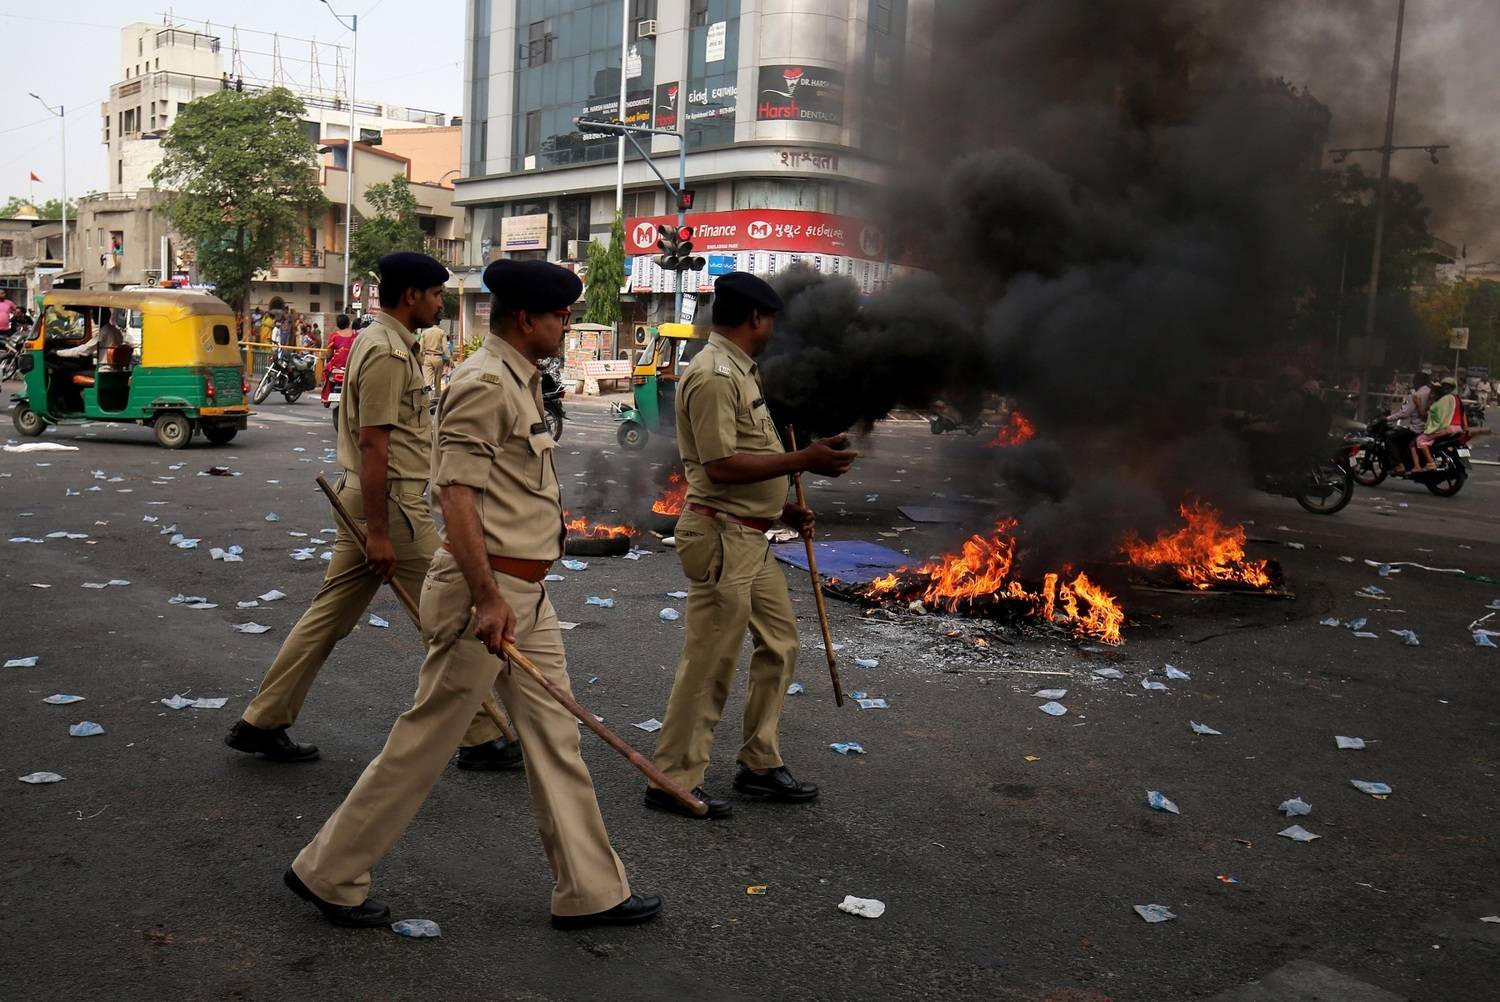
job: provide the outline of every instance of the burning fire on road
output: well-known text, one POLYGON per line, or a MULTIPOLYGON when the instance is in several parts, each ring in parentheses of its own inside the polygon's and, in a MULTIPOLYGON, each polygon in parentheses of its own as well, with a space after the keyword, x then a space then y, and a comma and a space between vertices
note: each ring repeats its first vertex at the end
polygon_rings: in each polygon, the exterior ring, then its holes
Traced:
POLYGON ((589 522, 585 517, 570 517, 570 513, 563 512, 564 524, 569 537, 588 539, 612 539, 616 538, 629 539, 640 535, 639 530, 627 525, 609 525, 589 522))
POLYGON ((1201 501, 1180 505, 1179 512, 1185 524, 1178 530, 1161 534, 1149 544, 1133 533, 1125 541, 1122 552, 1132 565, 1168 574, 1180 584, 1201 591, 1217 588, 1268 591, 1279 585, 1279 569, 1270 561, 1246 559, 1244 547, 1246 538, 1243 526, 1226 526, 1217 510, 1201 501))
POLYGON ((1015 446, 1035 438, 1037 433, 1035 426, 1024 414, 1017 410, 1012 410, 1006 423, 1000 426, 996 434, 984 447, 988 450, 1015 446))
POLYGON ((688 487, 682 472, 674 472, 670 477, 666 488, 652 505, 652 512, 659 515, 672 516, 677 516, 681 514, 685 503, 688 487))

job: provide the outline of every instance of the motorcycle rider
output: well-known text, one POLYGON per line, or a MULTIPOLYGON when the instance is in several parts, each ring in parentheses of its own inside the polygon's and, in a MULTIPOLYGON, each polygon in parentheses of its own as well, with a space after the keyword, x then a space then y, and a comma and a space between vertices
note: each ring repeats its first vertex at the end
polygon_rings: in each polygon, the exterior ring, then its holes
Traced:
POLYGON ((1244 431, 1254 472, 1262 476, 1290 468, 1302 457, 1315 451, 1318 444, 1327 437, 1332 422, 1331 415, 1321 396, 1321 388, 1316 380, 1307 379, 1297 367, 1287 366, 1279 374, 1276 383, 1276 395, 1266 413, 1244 426, 1244 431))
POLYGON ((1436 389, 1429 408, 1423 433, 1417 437, 1412 450, 1414 469, 1418 472, 1429 472, 1436 469, 1431 452, 1431 446, 1437 438, 1463 428, 1463 414, 1456 395, 1456 380, 1452 377, 1445 377, 1436 389))
POLYGON ((1408 473, 1406 457, 1413 454, 1413 444, 1418 434, 1423 433, 1432 398, 1432 373, 1426 369, 1416 374, 1411 392, 1406 395, 1402 408, 1389 416, 1388 449, 1394 461, 1394 472, 1398 475, 1404 475, 1408 473))

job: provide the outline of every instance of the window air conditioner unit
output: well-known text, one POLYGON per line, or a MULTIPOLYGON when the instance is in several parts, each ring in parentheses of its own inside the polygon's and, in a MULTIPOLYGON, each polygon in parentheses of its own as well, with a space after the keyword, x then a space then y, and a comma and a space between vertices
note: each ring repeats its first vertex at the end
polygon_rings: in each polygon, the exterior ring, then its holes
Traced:
POLYGON ((587 251, 588 241, 579 239, 568 240, 566 245, 567 257, 568 260, 580 261, 586 259, 587 255, 587 251))
POLYGON ((637 37, 643 39, 656 37, 657 33, 657 21, 654 19, 646 19, 637 22, 637 37))

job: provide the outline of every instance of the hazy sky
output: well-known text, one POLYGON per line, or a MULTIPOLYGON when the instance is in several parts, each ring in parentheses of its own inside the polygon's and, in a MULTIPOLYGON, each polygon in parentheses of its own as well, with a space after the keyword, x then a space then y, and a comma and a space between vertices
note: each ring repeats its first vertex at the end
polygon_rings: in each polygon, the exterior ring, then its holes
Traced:
MULTIPOLYGON (((74 197, 91 189, 107 190, 106 146, 102 143, 100 105, 111 85, 121 80, 119 28, 134 22, 161 23, 168 8, 177 21, 200 29, 208 17, 228 50, 231 40, 227 25, 239 24, 249 80, 270 72, 273 31, 282 35, 280 49, 287 72, 305 79, 310 74, 310 38, 319 42, 325 86, 333 85, 334 44, 348 45, 350 37, 320 0, 195 0, 187 4, 153 0, 73 0, 49 5, 29 0, 0 0, 0 38, 4 39, 0 79, 0 198, 28 194, 30 171, 45 179, 34 187, 38 201, 61 194, 59 122, 26 94, 34 91, 52 105, 65 104, 68 118, 68 190, 74 197)), ((336 11, 360 14, 357 89, 361 98, 456 115, 462 114, 464 0, 334 0, 336 11)))

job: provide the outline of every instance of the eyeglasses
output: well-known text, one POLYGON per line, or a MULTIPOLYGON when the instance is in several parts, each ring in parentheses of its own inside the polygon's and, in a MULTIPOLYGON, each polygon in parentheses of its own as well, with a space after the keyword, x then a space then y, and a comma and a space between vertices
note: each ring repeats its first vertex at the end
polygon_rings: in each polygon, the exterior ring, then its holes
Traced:
POLYGON ((565 309, 550 311, 550 312, 559 317, 563 322, 565 324, 569 323, 571 318, 571 310, 565 309))

